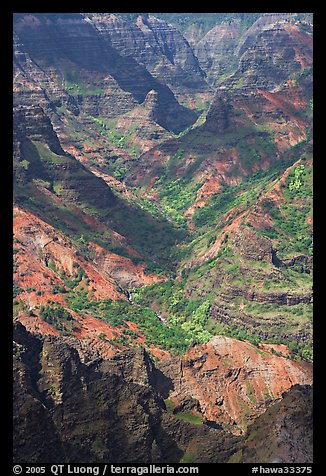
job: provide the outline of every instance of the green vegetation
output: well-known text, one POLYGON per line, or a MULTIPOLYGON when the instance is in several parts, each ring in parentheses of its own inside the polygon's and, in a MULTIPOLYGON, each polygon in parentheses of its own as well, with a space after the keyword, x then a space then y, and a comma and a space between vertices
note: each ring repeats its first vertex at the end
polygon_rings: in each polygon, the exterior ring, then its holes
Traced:
POLYGON ((84 169, 75 161, 69 157, 56 155, 39 143, 29 143, 24 150, 33 161, 34 167, 49 178, 53 177, 50 184, 55 184, 55 190, 63 201, 62 205, 44 193, 31 182, 25 183, 23 187, 17 182, 15 189, 16 197, 25 207, 69 237, 83 255, 90 255, 91 251, 86 244, 91 241, 96 243, 110 251, 118 248, 121 253, 121 245, 113 236, 111 228, 125 236, 134 247, 139 250, 149 264, 160 272, 168 270, 173 264, 168 261, 168 251, 172 249, 176 243, 185 238, 186 232, 179 229, 165 219, 161 215, 154 217, 148 212, 135 204, 131 205, 124 200, 113 196, 110 189, 84 169), (108 226, 106 230, 99 230, 95 227, 88 224, 80 215, 85 212, 108 226), (56 167, 58 163, 70 169, 69 178, 56 167), (88 195, 83 193, 83 188, 87 185, 89 191, 88 195), (160 263, 163 257, 165 266, 160 263))
POLYGON ((271 316, 282 315, 288 320, 294 318, 304 321, 308 320, 312 320, 312 306, 308 304, 304 304, 302 303, 290 306, 266 302, 248 301, 245 306, 246 312, 252 314, 271 316))
MULTIPOLYGON (((135 120, 131 127, 126 131, 122 131, 116 128, 117 119, 109 119, 102 117, 89 116, 94 122, 94 128, 99 132, 105 136, 109 141, 113 145, 124 150, 133 157, 139 157, 140 153, 140 146, 136 144, 133 140, 137 129, 137 124, 135 120)), ((127 169, 124 166, 119 172, 116 168, 113 174, 117 179, 122 180, 127 169)))
POLYGON ((195 425, 199 425, 203 423, 203 421, 201 417, 194 415, 190 410, 186 410, 181 412, 175 413, 175 417, 187 423, 189 423, 195 425))
POLYGON ((23 292, 23 289, 18 285, 17 281, 14 281, 13 284, 13 296, 14 298, 22 292, 23 292))
MULTIPOLYGON (((199 188, 201 184, 194 185, 187 183, 186 179, 182 179, 177 179, 169 182, 169 184, 164 186, 163 190, 159 193, 160 199, 160 205, 163 207, 165 215, 171 219, 175 223, 184 227, 186 226, 186 220, 182 213, 193 203, 196 192, 199 188)), ((164 178, 160 177, 159 179, 154 186, 159 188, 164 178)))
MULTIPOLYGON (((198 266, 193 266, 192 261, 205 253, 221 235, 221 230, 243 211, 256 204, 261 196, 273 186, 284 170, 301 158, 301 162, 293 167, 280 189, 285 200, 266 199, 260 203, 273 224, 270 228, 258 230, 247 220, 254 232, 269 237, 280 260, 300 254, 312 255, 311 207, 312 170, 301 151, 307 140, 278 157, 273 136, 267 126, 249 125, 223 134, 211 133, 201 126, 179 135, 172 146, 164 151, 170 159, 143 178, 142 188, 132 190, 140 196, 136 201, 127 199, 117 192, 113 192, 69 155, 56 153, 43 143, 26 141, 21 145, 22 159, 15 167, 19 178, 16 190, 17 201, 51 225, 63 236, 67 236, 79 254, 89 261, 95 258, 95 252, 88 243, 93 242, 107 250, 129 258, 135 263, 146 262, 148 272, 170 276, 170 281, 132 290, 134 304, 125 301, 97 300, 88 288, 89 280, 86 272, 76 262, 72 275, 68 276, 51 261, 49 267, 63 283, 52 283, 52 292, 62 294, 71 310, 80 313, 87 312, 120 329, 122 335, 114 337, 111 342, 123 345, 130 344, 139 334, 127 328, 126 321, 134 322, 146 339, 146 344, 158 346, 175 354, 182 353, 194 342, 205 343, 213 336, 219 334, 247 340, 256 345, 264 339, 245 325, 227 325, 214 321, 211 316, 212 305, 219 299, 223 306, 223 295, 228 285, 256 287, 263 280, 262 291, 305 289, 310 285, 310 277, 294 268, 280 267, 278 276, 273 265, 265 262, 250 263, 238 254, 226 236, 217 256, 198 266), (194 230, 189 232, 184 213, 194 202, 202 184, 196 175, 204 160, 228 147, 234 147, 241 161, 226 173, 232 186, 222 182, 222 189, 210 197, 205 206, 196 210, 193 220, 194 230), (138 251, 143 258, 133 258, 116 238, 114 231, 124 236, 128 244, 138 251), (156 204, 142 195, 154 176, 160 176, 153 188, 156 204), (95 218, 101 226, 89 225, 83 213, 95 218), (274 159, 269 170, 263 170, 266 158, 274 159), (250 175, 244 178, 242 166, 250 175), (174 280, 178 272, 182 279, 174 280), (164 317, 160 319, 154 309, 164 317), (258 166, 262 169, 252 174, 258 166)), ((66 115, 68 128, 79 149, 83 150, 81 142, 94 148, 100 135, 104 145, 111 144, 126 151, 133 157, 139 156, 139 148, 135 143, 138 126, 136 120, 128 131, 120 130, 116 119, 89 116, 92 122, 89 132, 76 118, 66 115)), ((293 327, 312 322, 310 305, 278 306, 269 303, 245 302, 236 296, 225 308, 238 314, 241 305, 245 305, 245 313, 261 318, 261 328, 265 331, 264 319, 268 317, 287 320, 281 332, 289 332, 290 340, 293 327)), ((62 63, 62 85, 72 95, 100 94, 101 90, 95 85, 88 84, 83 75, 72 62, 62 63)), ((41 308, 41 317, 62 332, 68 332, 72 317, 63 307, 49 305, 41 308)), ((121 181, 125 180, 133 166, 121 157, 112 157, 110 146, 104 169, 121 181)), ((289 346, 293 355, 308 360, 312 358, 311 346, 292 339, 289 346)), ((14 297, 24 290, 15 282, 14 297)), ((306 71, 298 74, 297 82, 301 81, 310 72, 306 71)), ((187 29, 188 20, 181 16, 177 18, 187 29)), ((22 307, 18 300, 14 306, 16 314, 22 307)), ((254 396, 252 389, 248 388, 249 399, 253 402, 254 396)), ((206 109, 205 103, 196 103, 197 109, 206 109)), ((280 327, 269 326, 276 335, 280 327)), ((101 332, 99 339, 105 340, 105 335, 101 332)), ((60 112, 66 114, 64 105, 60 112)), ((242 86, 240 81, 234 86, 242 86)))
POLYGON ((63 280, 66 287, 71 290, 75 289, 82 280, 84 279, 88 280, 88 277, 84 269, 79 266, 78 263, 74 263, 78 266, 74 266, 75 272, 75 274, 70 277, 66 277, 65 273, 61 273, 61 277, 63 280))
POLYGON ((71 333, 74 327, 73 322, 73 317, 63 306, 59 304, 54 304, 56 305, 51 305, 41 306, 40 311, 40 316, 42 320, 54 326, 54 328, 58 330, 62 335, 66 335, 71 333), (62 321, 68 321, 65 323, 62 321))
POLYGON ((21 167, 22 167, 26 170, 28 170, 30 164, 31 163, 26 160, 22 160, 20 163, 21 167))
POLYGON ((290 192, 299 192, 304 189, 303 188, 304 183, 303 178, 303 176, 305 172, 305 166, 301 164, 297 166, 294 170, 294 179, 290 181, 289 185, 288 186, 290 192))
POLYGON ((185 452, 181 459, 180 459, 179 463, 182 464, 192 463, 196 462, 196 455, 194 453, 190 452, 185 452))
POLYGON ((22 311, 27 312, 27 307, 25 303, 22 300, 14 299, 13 304, 13 317, 15 317, 22 311))
POLYGON ((169 399, 165 399, 164 402, 166 406, 167 412, 172 413, 173 410, 175 406, 172 400, 169 399))
POLYGON ((79 67, 73 62, 66 59, 61 58, 59 67, 61 67, 62 74, 63 78, 61 80, 58 80, 59 85, 63 87, 69 94, 74 95, 100 95, 103 91, 102 87, 96 85, 94 82, 90 83, 84 78, 83 78, 79 67))
POLYGON ((283 258, 300 253, 312 256, 313 249, 312 238, 312 229, 308 219, 312 212, 312 168, 301 164, 293 169, 287 176, 286 183, 283 187, 283 193, 286 201, 277 204, 272 200, 264 200, 262 203, 264 210, 270 215, 273 220, 275 228, 272 234, 268 231, 263 230, 261 233, 278 240, 278 257, 283 258))
POLYGON ((275 143, 273 139, 270 134, 261 132, 261 136, 256 134, 253 138, 250 136, 244 140, 242 140, 237 144, 236 148, 239 154, 241 162, 244 166, 250 170, 254 164, 258 162, 262 162, 265 157, 270 158, 275 157, 276 153, 276 148, 275 143), (251 142, 254 137, 254 143, 251 142))
POLYGON ((238 185, 231 186, 224 183, 222 188, 218 193, 213 195, 204 207, 197 209, 194 215, 193 221, 195 226, 198 231, 198 235, 210 229, 211 223, 215 223, 225 225, 225 221, 221 221, 223 215, 235 207, 238 215, 242 211, 255 203, 268 184, 290 165, 293 163, 294 159, 292 158, 289 160, 280 160, 277 162, 266 171, 261 170, 254 173, 246 178, 238 185))
MULTIPOLYGON (((122 326, 127 327, 126 321, 134 322, 141 333, 145 336, 147 345, 153 344, 159 346, 164 349, 170 351, 174 354, 184 352, 187 348, 187 335, 182 328, 172 324, 166 325, 161 322, 153 311, 146 307, 135 304, 133 305, 126 301, 112 301, 108 299, 96 301, 92 300, 91 296, 84 291, 76 291, 67 297, 67 302, 70 308, 77 312, 90 312, 93 316, 101 319, 113 326, 117 327, 122 326)), ((138 334, 132 330, 124 329, 121 343, 125 343, 136 338, 138 334)), ((114 342, 119 342, 115 339, 114 342)))
POLYGON ((191 164, 189 165, 183 178, 175 178, 177 169, 180 167, 184 153, 184 149, 179 149, 175 154, 171 154, 170 158, 165 169, 160 171, 159 176, 155 183, 154 190, 157 190, 160 198, 160 206, 165 216, 176 224, 182 227, 186 227, 186 220, 183 214, 186 210, 194 201, 197 191, 201 185, 200 183, 193 184, 191 181, 191 176, 193 172, 199 165, 204 158, 203 156, 200 157, 191 164))
POLYGON ((256 404, 256 400, 254 394, 253 388, 251 384, 249 382, 246 384, 247 394, 250 400, 254 405, 256 404))

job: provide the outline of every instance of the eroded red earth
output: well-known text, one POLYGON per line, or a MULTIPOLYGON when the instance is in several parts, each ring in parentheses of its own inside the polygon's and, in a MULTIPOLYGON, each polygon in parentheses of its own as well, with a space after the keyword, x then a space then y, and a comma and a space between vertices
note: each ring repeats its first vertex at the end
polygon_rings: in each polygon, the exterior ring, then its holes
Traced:
MULTIPOLYGON (((66 301, 67 293, 61 293, 64 288, 68 291, 61 273, 69 278, 75 274, 77 265, 85 271, 88 279, 82 279, 78 286, 79 289, 92 293, 92 299, 99 300, 109 298, 113 300, 127 300, 126 296, 121 290, 121 285, 132 283, 135 287, 160 281, 154 274, 145 274, 145 268, 143 264, 134 265, 131 259, 114 254, 93 243, 88 244, 96 253, 97 258, 93 261, 88 261, 81 257, 70 241, 51 226, 31 213, 15 207, 14 212, 14 242, 15 262, 14 279, 21 289, 16 298, 17 308, 15 318, 27 327, 29 331, 45 334, 58 335, 59 331, 40 318, 40 307, 51 302, 60 304, 69 311, 73 318, 74 327, 72 333, 77 338, 91 342, 93 347, 97 349, 103 357, 107 358, 128 347, 119 343, 106 342, 110 339, 122 337, 124 326, 115 327, 87 313, 77 313, 71 310, 66 301), (57 292, 58 286, 61 291, 57 292)), ((137 333, 138 337, 129 339, 147 346, 145 338, 134 323, 127 321, 127 327, 137 333)), ((149 345, 148 350, 157 357, 162 359, 171 356, 166 352, 149 345)), ((96 226, 102 225, 96 221, 91 225, 96 226)), ((93 220, 88 215, 86 220, 93 220)))
POLYGON ((272 353, 271 347, 281 353, 286 354, 286 350, 281 346, 260 345, 258 348, 248 342, 218 335, 205 345, 194 345, 182 358, 180 362, 173 359, 162 362, 161 369, 172 379, 174 387, 170 395, 175 404, 181 403, 185 400, 190 399, 198 400, 202 412, 208 420, 219 422, 227 424, 232 432, 240 433, 246 429, 247 423, 266 410, 270 403, 281 398, 283 392, 288 391, 295 383, 306 384, 312 384, 312 365, 302 362, 295 362, 272 353))

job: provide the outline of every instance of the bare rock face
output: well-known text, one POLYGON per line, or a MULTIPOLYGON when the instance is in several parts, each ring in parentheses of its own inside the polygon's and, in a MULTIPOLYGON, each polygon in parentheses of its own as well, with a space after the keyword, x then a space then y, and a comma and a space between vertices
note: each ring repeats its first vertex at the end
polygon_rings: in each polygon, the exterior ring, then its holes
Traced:
POLYGON ((225 462, 235 452, 238 439, 222 430, 212 430, 205 425, 195 425, 183 422, 167 412, 162 398, 151 385, 155 369, 146 352, 139 348, 123 352, 112 359, 104 361, 89 349, 87 358, 80 356, 80 345, 77 339, 29 334, 19 322, 15 327, 14 344, 14 368, 15 376, 14 399, 14 459, 20 462, 126 462, 139 463, 162 462, 178 462, 184 453, 198 444, 198 461, 225 462))
POLYGON ((236 233, 234 238, 234 242, 235 246, 239 249, 240 254, 245 258, 250 260, 259 261, 263 260, 272 263, 272 259, 273 257, 271 240, 266 237, 262 236, 258 236, 253 230, 248 227, 243 226, 238 229, 236 233))
POLYGON ((306 384, 311 384, 312 378, 312 369, 310 365, 297 363, 261 350, 251 344, 226 337, 219 336, 214 338, 205 345, 195 345, 180 359, 167 359, 158 364, 159 369, 173 381, 173 387, 169 397, 180 403, 192 399, 198 400, 202 412, 208 420, 227 424, 231 431, 237 433, 245 429, 248 423, 266 410, 271 403, 280 399, 283 392, 289 390, 295 383, 306 384))
POLYGON ((57 136, 54 131, 50 120, 41 107, 37 106, 16 106, 13 111, 13 118, 14 140, 21 141, 26 139, 45 142, 54 153, 64 155, 64 153, 57 136))
POLYGON ((197 58, 202 68, 206 73, 207 80, 210 84, 215 85, 216 80, 222 76, 232 72, 236 68, 238 58, 235 52, 241 29, 240 20, 235 20, 230 23, 226 23, 218 25, 208 32, 197 44, 195 48, 197 58))
POLYGON ((296 385, 287 393, 283 395, 283 399, 268 409, 250 428, 238 456, 241 456, 241 462, 246 463, 254 463, 260 461, 264 461, 270 463, 282 463, 286 462, 297 463, 311 463, 313 460, 312 448, 313 444, 313 417, 312 413, 313 403, 313 391, 311 386, 307 385, 302 386, 296 385))
POLYGON ((52 185, 55 180, 59 180, 63 183, 61 193, 68 201, 77 203, 85 197, 85 188, 89 191, 87 197, 99 204, 98 196, 102 196, 104 205, 111 206, 115 203, 115 198, 110 188, 101 179, 97 178, 73 157, 63 151, 57 136, 48 117, 40 106, 16 106, 13 113, 15 134, 14 138, 14 172, 17 183, 32 182, 35 178, 49 181, 52 185), (43 153, 39 152, 35 144, 41 143, 43 153))
POLYGON ((292 75, 312 66, 312 31, 303 30, 297 25, 285 23, 271 25, 260 32, 254 40, 250 37, 247 41, 250 45, 243 53, 240 58, 238 68, 236 72, 222 83, 221 87, 232 88, 250 89, 257 88, 264 90, 271 90, 289 79, 292 75))
POLYGON ((17 381, 15 400, 19 414, 15 430, 15 457, 17 461, 30 461, 31 457, 40 462, 42 456, 47 455, 47 462, 57 461, 58 452, 51 453, 51 446, 54 436, 60 434, 61 446, 65 448, 64 460, 72 462, 118 461, 149 462, 151 458, 151 450, 154 440, 154 429, 158 424, 162 404, 144 382, 140 383, 137 370, 134 379, 132 370, 128 381, 118 372, 114 373, 108 368, 102 367, 103 363, 100 359, 83 365, 76 350, 62 339, 47 337, 43 338, 35 337, 35 347, 30 349, 30 337, 21 325, 17 325, 15 337, 17 346, 21 349, 16 366, 17 372, 26 377, 17 381), (43 450, 37 454, 31 453, 30 444, 27 438, 28 431, 32 433, 40 424, 43 431, 43 450), (34 408, 28 412, 30 416, 26 423, 26 408, 20 398, 30 391, 28 387, 24 388, 25 380, 30 378, 33 371, 31 362, 35 362, 33 389, 34 398, 29 397, 34 408), (44 438, 44 433, 51 426, 57 428, 51 439, 44 438), (37 409, 40 405, 46 415, 45 421, 37 419, 37 409), (25 441, 25 445, 21 444, 21 440, 25 441), (26 438, 21 437, 26 433, 26 438))
POLYGON ((287 13, 265 13, 254 22, 244 33, 240 39, 237 45, 236 50, 236 55, 240 56, 249 48, 255 43, 257 37, 262 31, 270 29, 274 25, 283 25, 289 21, 294 18, 295 14, 287 13))
POLYGON ((150 73, 174 89, 178 90, 185 88, 192 90, 200 89, 204 91, 209 89, 204 80, 204 75, 192 50, 188 43, 178 30, 164 21, 151 15, 140 15, 135 23, 124 20, 116 15, 109 15, 93 16, 90 21, 121 55, 127 57, 132 57, 139 63, 145 66, 150 73))
POLYGON ((38 357, 40 350, 40 345, 38 340, 33 336, 25 332, 25 328, 21 325, 16 326, 17 333, 13 349, 13 353, 16 365, 14 365, 13 378, 14 385, 13 390, 15 397, 13 401, 13 422, 14 432, 13 436, 14 454, 20 461, 27 461, 34 463, 41 461, 55 462, 65 457, 65 452, 59 434, 38 393, 35 389, 35 381, 34 377, 37 373, 38 361, 38 357), (26 371, 25 365, 21 362, 24 354, 24 359, 29 359, 29 371, 26 371), (44 445, 44 434, 47 434, 47 441, 44 445))
MULTIPOLYGON (((96 26, 79 14, 27 14, 16 16, 14 24, 15 36, 15 103, 32 104, 38 96, 50 107, 53 99, 57 106, 63 105, 71 112, 76 115, 83 113, 95 116, 116 117, 134 108, 137 104, 141 104, 150 90, 157 90, 160 113, 157 119, 160 125, 168 130, 179 131, 191 125, 197 118, 196 114, 180 105, 169 87, 157 79, 140 63, 130 56, 125 56, 112 46, 110 39, 104 32, 103 28, 97 29, 96 26)), ((192 53, 189 46, 188 54, 192 53)), ((190 62, 185 58, 184 63, 190 62)))
POLYGON ((271 361, 277 357, 261 357, 242 342, 237 348, 238 354, 232 354, 233 339, 215 338, 199 356, 200 347, 193 347, 184 359, 175 359, 157 368, 143 349, 137 348, 122 352, 111 359, 104 360, 95 352, 72 337, 43 336, 30 333, 18 322, 14 329, 14 460, 21 463, 105 462, 142 463, 172 463, 191 456, 193 462, 272 462, 277 458, 285 462, 302 462, 311 460, 311 394, 309 385, 303 386, 296 385, 281 399, 281 387, 286 390, 297 380, 309 382, 309 370, 281 359, 278 367, 271 361), (198 395, 201 409, 208 414, 216 413, 217 407, 220 414, 242 412, 250 406, 254 416, 261 414, 272 401, 280 400, 257 419, 244 437, 236 436, 210 421, 203 424, 188 423, 166 409, 163 399, 172 390, 173 399, 187 396, 178 411, 192 411, 194 399, 198 395), (267 388, 270 392, 268 402, 263 404, 262 392, 267 388), (208 376, 212 377, 215 387, 208 386, 208 376), (264 387, 256 376, 260 373, 265 382, 264 387), (274 381, 276 366, 279 378, 274 381), (230 366, 231 355, 236 357, 230 366), (201 398, 205 394, 206 404, 201 398), (265 441, 272 441, 267 447, 265 441))
POLYGON ((240 18, 222 22, 214 27, 195 44, 195 52, 201 67, 205 72, 208 83, 215 87, 225 79, 225 77, 233 73, 237 68, 240 59, 247 51, 254 46, 260 34, 266 30, 274 28, 282 28, 295 20, 295 14, 277 13, 268 13, 261 16, 248 28, 244 28, 240 18))
MULTIPOLYGON (((310 462, 312 458, 311 417, 312 370, 309 364, 282 357, 274 348, 220 336, 203 345, 193 344, 184 355, 154 363, 136 336, 135 347, 121 352, 119 347, 106 346, 100 337, 111 338, 121 331, 90 315, 73 315, 76 326, 69 337, 62 336, 39 316, 39 308, 51 300, 65 305, 65 297, 55 289, 65 285, 58 272, 49 272, 49 261, 72 277, 75 262, 87 272, 87 284, 97 298, 127 299, 127 289, 157 282, 160 278, 145 273, 145 267, 91 242, 83 257, 61 230, 81 222, 109 239, 113 236, 128 255, 139 258, 156 256, 154 240, 164 244, 171 228, 160 228, 155 219, 129 202, 137 199, 132 191, 105 172, 98 170, 82 151, 90 149, 104 162, 121 156, 109 133, 128 136, 128 146, 142 155, 130 165, 125 177, 133 184, 146 178, 146 197, 162 196, 160 186, 152 188, 159 174, 173 180, 187 177, 194 187, 192 213, 225 185, 237 185, 252 173, 267 170, 280 159, 298 145, 308 140, 312 78, 312 36, 310 26, 286 21, 292 14, 266 14, 243 34, 238 20, 213 28, 193 49, 175 28, 149 14, 140 15, 134 24, 115 15, 41 14, 16 14, 14 25, 14 170, 16 182, 15 277, 24 309, 15 317, 14 344, 14 457, 21 463, 102 462, 150 463, 155 462, 310 462), (201 125, 176 138, 171 136, 194 124, 198 114, 183 106, 199 111, 198 103, 212 96, 209 84, 219 87, 206 116, 200 117, 201 125), (123 188, 128 204, 110 189, 119 185, 123 188), (96 135, 90 147, 82 124, 96 135), (142 257, 133 246, 144 238, 145 244, 142 257), (81 162, 72 156, 79 149, 81 162)), ((290 318, 286 311, 254 313, 261 303, 289 306, 312 303, 312 294, 309 287, 264 287, 264 281, 284 284, 283 265, 309 275, 312 269, 311 257, 298 254, 282 261, 276 256, 275 242, 257 232, 275 225, 259 203, 264 194, 263 188, 254 213, 250 203, 237 205, 223 216, 221 234, 209 238, 203 247, 200 241, 183 269, 188 280, 184 291, 190 299, 203 299, 211 293, 214 299, 209 312, 213 321, 232 330, 236 328, 264 341, 312 342, 311 320, 290 318), (186 270, 210 263, 202 281, 186 270), (239 261, 217 257, 226 242, 239 261), (247 281, 235 280, 230 268, 239 264, 239 272, 247 281)), ((268 189, 275 203, 282 198, 274 189, 268 189)), ((303 210, 306 202, 298 200, 298 210, 303 210)))
POLYGON ((229 99, 228 95, 224 94, 217 95, 216 94, 213 101, 207 114, 206 121, 203 126, 203 130, 213 133, 221 134, 229 129, 231 125, 231 118, 233 110, 232 104, 229 99))

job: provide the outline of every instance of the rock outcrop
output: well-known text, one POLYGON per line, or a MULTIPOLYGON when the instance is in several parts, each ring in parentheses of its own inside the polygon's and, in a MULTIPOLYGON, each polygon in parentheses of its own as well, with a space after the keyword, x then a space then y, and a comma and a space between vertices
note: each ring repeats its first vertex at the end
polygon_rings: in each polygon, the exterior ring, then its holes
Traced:
POLYGON ((151 75, 146 68, 130 56, 123 56, 112 45, 108 37, 103 35, 91 22, 79 14, 28 14, 15 16, 14 26, 16 43, 15 66, 16 82, 15 100, 21 104, 24 100, 30 104, 38 94, 45 96, 47 103, 51 102, 51 97, 55 96, 55 107, 63 105, 75 115, 82 113, 93 116, 115 117, 134 108, 138 104, 142 103, 150 90, 157 90, 160 113, 156 121, 165 129, 179 132, 196 120, 196 114, 180 105, 170 89, 151 75))
POLYGON ((14 460, 21 463, 104 462, 144 463, 157 462, 178 462, 182 456, 200 443, 198 458, 207 462, 211 460, 218 462, 226 461, 235 451, 236 438, 222 430, 211 430, 205 425, 199 426, 183 422, 166 412, 164 401, 150 384, 154 371, 154 366, 145 352, 139 348, 124 352, 105 362, 89 349, 85 356, 85 349, 81 349, 78 340, 72 338, 44 337, 29 334, 21 324, 16 324, 14 339, 14 368, 15 376, 14 399, 14 460))
POLYGON ((248 423, 264 412, 272 402, 279 400, 282 394, 296 384, 312 384, 312 369, 310 365, 293 362, 283 357, 276 356, 246 342, 239 341, 231 338, 218 336, 214 338, 205 345, 194 345, 182 358, 167 359, 159 363, 158 367, 173 383, 173 387, 169 394, 169 398, 173 399, 179 405, 189 400, 197 401, 201 411, 209 421, 224 423, 232 431, 237 433, 246 429, 248 423))
POLYGON ((23 13, 14 17, 14 176, 15 180, 14 239, 14 456, 18 463, 99 462, 149 463, 200 462, 311 462, 312 365, 312 321, 311 317, 312 237, 312 25, 297 20, 297 14, 265 14, 247 30, 240 16, 219 23, 204 36, 204 30, 192 28, 192 47, 176 27, 153 15, 93 14, 23 13), (155 284, 149 290, 133 291, 138 287, 155 284), (191 343, 184 355, 175 355, 191 343), (212 100, 212 87, 219 87, 212 100))
MULTIPOLYGON (((65 155, 58 138, 53 129, 51 121, 40 106, 34 105, 36 106, 16 106, 13 110, 13 136, 14 142, 22 142, 27 140, 36 141, 40 141, 46 144, 51 151, 58 155, 65 155)), ((20 158, 17 154, 14 158, 20 158)))
POLYGON ((204 74, 193 51, 185 39, 177 29, 163 20, 149 14, 139 15, 135 23, 127 21, 116 15, 110 15, 92 16, 90 20, 103 37, 124 57, 132 57, 140 64, 144 65, 153 76, 163 81, 175 92, 185 94, 187 89, 192 93, 210 91, 204 79, 204 74))
POLYGON ((235 458, 240 457, 241 463, 255 463, 259 461, 265 461, 271 463, 313 463, 313 454, 312 450, 313 444, 313 392, 312 387, 307 385, 304 386, 294 385, 288 393, 283 394, 283 399, 271 407, 258 419, 253 424, 250 428, 244 440, 242 448, 235 458))
MULTIPOLYGON (((251 89, 254 87, 265 90, 271 90, 286 81, 293 75, 301 72, 305 69, 312 67, 312 52, 313 46, 312 29, 304 30, 298 25, 289 23, 277 23, 270 25, 262 30, 254 39, 249 35, 245 42, 246 48, 240 57, 237 71, 223 82, 221 87, 226 88, 232 88, 251 89)), ((241 52, 245 47, 240 47, 241 52)))
MULTIPOLYGON (((170 379, 168 366, 157 369, 144 349, 136 348, 123 352, 108 360, 104 360, 88 346, 81 347, 79 341, 72 337, 56 337, 31 334, 20 324, 15 324, 14 336, 14 461, 21 463, 87 463, 91 462, 150 463, 170 463, 190 460, 194 462, 274 462, 275 458, 281 458, 282 462, 302 462, 311 460, 311 404, 309 387, 294 386, 292 390, 256 420, 245 437, 235 436, 212 422, 204 424, 187 423, 181 419, 183 408, 178 408, 180 413, 167 411, 162 397, 168 388, 174 387, 174 392, 180 392, 180 382, 185 383, 189 370, 181 366, 185 371, 182 377, 177 373, 170 379), (265 442, 277 438, 268 448, 262 446, 261 433, 265 442), (289 443, 293 437, 299 439, 296 448, 289 443)), ((217 408, 232 404, 231 386, 236 387, 243 378, 244 368, 228 368, 229 355, 220 354, 220 365, 229 391, 223 395, 214 391, 206 395, 217 408)), ((217 355, 209 353, 191 361, 192 372, 204 375, 217 370, 207 366, 211 359, 218 359, 217 355)), ((257 397, 255 382, 247 374, 248 380, 253 384, 251 396, 257 397)), ((199 388, 193 386, 191 399, 199 388)), ((272 365, 265 377, 271 378, 272 365)), ((302 369, 293 367, 298 376, 302 369)), ((247 367, 252 356, 247 354, 247 367)), ((195 383, 193 378, 188 383, 190 387, 195 383)), ((202 391, 206 388, 204 379, 202 391)))
MULTIPOLYGON (((102 206, 111 207, 116 203, 115 197, 110 189, 102 179, 96 177, 73 157, 63 151, 56 134, 48 117, 39 106, 17 106, 14 110, 14 149, 15 153, 14 160, 14 171, 17 184, 22 184, 27 181, 34 184, 35 179, 39 179, 49 183, 48 187, 53 190, 54 183, 60 183, 60 195, 70 202, 78 204, 85 200, 85 188, 88 190, 86 200, 95 205, 99 206, 99 197, 101 197, 102 206)), ((16 188, 16 201, 20 200, 20 193, 24 194, 24 189, 16 188)))
POLYGON ((278 26, 282 27, 291 21, 295 22, 296 18, 296 14, 287 13, 264 13, 246 30, 239 40, 235 51, 238 56, 240 56, 248 49, 254 44, 259 34, 268 29, 278 26))
MULTIPOLYGON (((217 86, 225 81, 226 77, 234 73, 237 69, 239 64, 242 69, 249 66, 248 57, 251 56, 257 59, 265 48, 266 57, 269 53, 274 59, 275 66, 281 60, 279 47, 284 48, 284 43, 278 45, 277 49, 273 47, 267 51, 262 42, 265 35, 269 42, 275 41, 276 36, 276 31, 282 31, 285 29, 293 29, 298 28, 297 15, 289 13, 264 13, 250 27, 244 25, 243 20, 240 16, 227 21, 225 20, 215 26, 204 35, 199 41, 195 42, 194 48, 201 68, 205 71, 207 81, 213 86, 217 86)), ((236 79, 243 84, 243 77, 239 74, 236 79)), ((289 66, 284 64, 284 75, 286 75, 286 71, 289 66)), ((249 78, 253 81, 255 77, 249 78)), ((228 87, 232 83, 227 83, 228 87)), ((290 53, 287 58, 290 59, 290 53)), ((294 47, 298 46, 293 43, 294 47)), ((257 68, 257 64, 253 67, 257 68)), ((288 43, 291 43, 288 38, 288 43)))
POLYGON ((207 81, 214 86, 218 80, 229 73, 233 72, 237 68, 238 57, 235 53, 241 31, 241 24, 240 20, 234 20, 234 21, 217 25, 206 34, 195 46, 196 55, 202 68, 206 73, 207 81))

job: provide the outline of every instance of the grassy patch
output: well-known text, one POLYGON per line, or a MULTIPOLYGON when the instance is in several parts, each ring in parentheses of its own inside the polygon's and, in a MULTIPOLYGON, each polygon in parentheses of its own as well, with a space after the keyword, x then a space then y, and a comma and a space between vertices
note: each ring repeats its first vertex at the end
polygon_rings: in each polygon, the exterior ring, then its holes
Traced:
POLYGON ((172 413, 173 410, 175 406, 172 400, 169 399, 165 399, 164 402, 166 406, 167 412, 172 413))
POLYGON ((190 410, 184 410, 186 411, 176 413, 175 416, 177 418, 187 423, 193 424, 195 425, 199 425, 203 423, 203 419, 199 416, 194 415, 190 410))
POLYGON ((254 394, 253 388, 251 384, 249 383, 246 384, 247 394, 250 400, 254 405, 256 404, 256 400, 254 394))
POLYGON ((179 463, 192 463, 196 462, 196 455, 194 453, 190 452, 185 452, 181 459, 180 459, 179 463))

